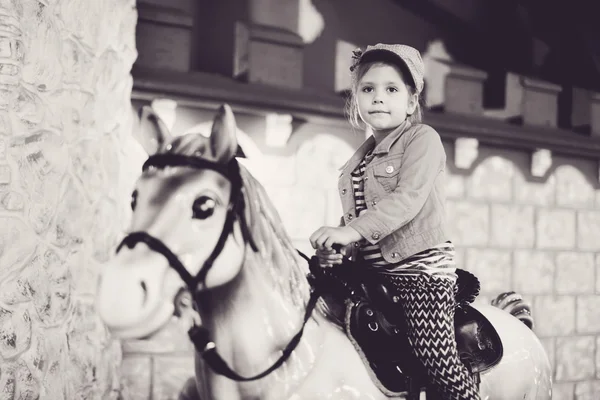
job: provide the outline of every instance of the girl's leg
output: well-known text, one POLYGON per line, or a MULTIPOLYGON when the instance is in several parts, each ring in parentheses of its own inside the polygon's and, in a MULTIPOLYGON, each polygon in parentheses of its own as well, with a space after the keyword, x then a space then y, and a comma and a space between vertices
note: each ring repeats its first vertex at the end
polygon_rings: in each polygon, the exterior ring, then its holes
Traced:
POLYGON ((423 274, 419 276, 409 276, 397 275, 393 277, 394 284, 398 290, 408 327, 408 337, 417 357, 424 365, 428 373, 430 384, 439 392, 443 399, 454 400, 479 400, 478 387, 467 369, 459 358, 456 345, 454 326, 454 310, 455 304, 453 280, 423 274))

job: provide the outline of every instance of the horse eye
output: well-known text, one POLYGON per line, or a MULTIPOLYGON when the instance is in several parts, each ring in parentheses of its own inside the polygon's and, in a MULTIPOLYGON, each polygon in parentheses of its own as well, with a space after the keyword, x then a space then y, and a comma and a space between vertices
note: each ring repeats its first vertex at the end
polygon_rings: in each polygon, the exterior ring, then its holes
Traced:
POLYGON ((134 190, 131 196, 131 209, 134 211, 136 207, 137 201, 138 191, 136 190, 138 189, 134 190))
POLYGON ((199 196, 194 202, 192 207, 193 211, 193 218, 200 219, 205 219, 211 216, 214 212, 215 207, 216 203, 214 199, 206 196, 199 196))

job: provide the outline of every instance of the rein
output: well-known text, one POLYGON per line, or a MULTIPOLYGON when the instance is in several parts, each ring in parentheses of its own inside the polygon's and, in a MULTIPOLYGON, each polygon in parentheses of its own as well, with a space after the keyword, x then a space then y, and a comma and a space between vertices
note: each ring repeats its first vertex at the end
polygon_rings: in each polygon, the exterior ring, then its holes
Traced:
MULTIPOLYGON (((239 220, 245 242, 249 243, 253 251, 259 251, 249 231, 248 227, 243 217, 244 201, 242 194, 242 183, 238 161, 234 158, 226 164, 221 164, 196 157, 177 154, 165 153, 150 156, 143 166, 143 171, 154 168, 162 169, 169 166, 174 167, 180 166, 217 171, 231 182, 231 194, 224 225, 218 241, 210 256, 207 258, 196 276, 192 276, 179 259, 161 240, 143 231, 131 232, 123 239, 117 248, 117 253, 125 246, 132 249, 139 243, 144 243, 153 251, 159 253, 165 257, 170 265, 179 275, 192 294, 201 282, 204 287, 206 277, 214 262, 222 251, 228 236, 232 233, 235 220, 239 220)), ((189 330, 188 334, 196 349, 214 372, 236 381, 251 381, 260 379, 270 374, 282 365, 290 356, 300 342, 306 325, 313 311, 320 296, 320 292, 313 289, 306 307, 302 326, 282 351, 282 355, 268 368, 259 374, 249 377, 242 376, 235 372, 217 352, 216 344, 211 340, 210 332, 205 327, 194 324, 189 330)), ((309 261, 307 256, 298 251, 302 257, 309 261)), ((196 296, 192 296, 196 308, 197 302, 196 296)))

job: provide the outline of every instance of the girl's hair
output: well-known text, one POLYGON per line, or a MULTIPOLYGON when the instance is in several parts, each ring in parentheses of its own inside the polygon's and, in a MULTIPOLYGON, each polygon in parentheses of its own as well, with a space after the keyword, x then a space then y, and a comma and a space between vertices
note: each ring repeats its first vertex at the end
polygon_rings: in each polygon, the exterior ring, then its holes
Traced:
MULTIPOLYGON (((409 93, 413 95, 417 93, 416 86, 414 81, 406 65, 394 55, 386 52, 372 52, 364 56, 353 69, 352 74, 352 78, 351 89, 346 101, 345 111, 351 125, 360 130, 363 126, 358 112, 357 95, 358 88, 360 81, 364 76, 373 66, 380 65, 389 65, 395 67, 399 72, 408 89, 409 93), (370 57, 365 60, 365 56, 370 57)), ((422 122, 422 107, 424 104, 419 93, 416 107, 414 112, 407 116, 408 121, 414 124, 422 122)))

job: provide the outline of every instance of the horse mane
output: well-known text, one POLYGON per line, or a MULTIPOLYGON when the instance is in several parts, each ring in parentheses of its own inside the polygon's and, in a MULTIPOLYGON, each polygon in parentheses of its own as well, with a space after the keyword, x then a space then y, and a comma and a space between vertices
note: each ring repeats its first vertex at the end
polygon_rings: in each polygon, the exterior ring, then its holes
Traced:
POLYGON ((250 260, 252 251, 247 248, 245 263, 245 267, 259 267, 263 263, 267 271, 272 284, 284 298, 289 299, 293 305, 303 309, 309 295, 309 286, 306 277, 308 270, 306 263, 299 255, 282 222, 275 208, 262 185, 256 180, 244 166, 240 164, 240 173, 242 177, 243 186, 242 191, 245 203, 245 219, 251 235, 258 248, 258 260, 250 260))
MULTIPOLYGON (((245 251, 244 268, 261 268, 260 275, 270 279, 269 285, 277 290, 284 299, 288 299, 296 307, 303 309, 308 299, 309 287, 306 277, 308 270, 306 263, 298 254, 274 206, 270 200, 264 188, 240 162, 240 171, 245 209, 240 218, 244 218, 250 234, 259 250, 255 253, 247 242, 245 251)), ((211 153, 209 139, 198 133, 190 133, 176 137, 169 142, 162 145, 157 153, 170 153, 200 157, 215 162, 215 157, 211 153)))

